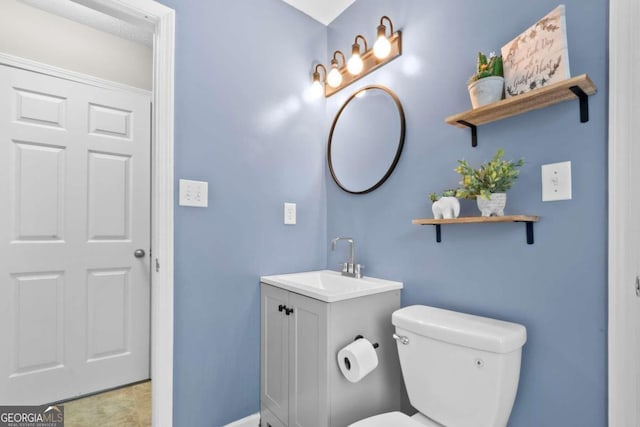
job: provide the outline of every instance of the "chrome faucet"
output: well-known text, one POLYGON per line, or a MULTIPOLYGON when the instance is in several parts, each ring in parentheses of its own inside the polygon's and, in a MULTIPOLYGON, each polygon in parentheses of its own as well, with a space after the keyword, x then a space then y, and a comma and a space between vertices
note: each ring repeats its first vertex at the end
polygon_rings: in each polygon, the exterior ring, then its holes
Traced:
POLYGON ((341 240, 346 240, 350 245, 350 256, 349 260, 342 265, 342 275, 351 277, 360 278, 362 277, 362 271, 364 268, 364 266, 355 263, 355 243, 353 239, 349 237, 337 237, 332 240, 332 250, 335 250, 337 242, 341 240))

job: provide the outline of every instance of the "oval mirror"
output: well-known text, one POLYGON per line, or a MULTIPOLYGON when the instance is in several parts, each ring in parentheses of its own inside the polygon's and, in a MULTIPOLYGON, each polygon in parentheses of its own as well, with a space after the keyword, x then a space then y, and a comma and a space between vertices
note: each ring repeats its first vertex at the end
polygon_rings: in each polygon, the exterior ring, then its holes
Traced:
POLYGON ((373 191, 383 184, 393 171, 400 157, 404 143, 405 127, 405 120, 403 108, 396 94, 387 88, 379 85, 365 86, 353 94, 347 99, 338 112, 332 125, 328 143, 328 161, 331 174, 337 185, 345 191, 354 194, 363 194, 373 191))

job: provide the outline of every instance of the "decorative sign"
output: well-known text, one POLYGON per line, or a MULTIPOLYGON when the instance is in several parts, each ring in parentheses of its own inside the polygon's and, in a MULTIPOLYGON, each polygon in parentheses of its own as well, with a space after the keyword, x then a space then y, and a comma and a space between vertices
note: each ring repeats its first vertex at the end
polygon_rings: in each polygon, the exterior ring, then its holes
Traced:
POLYGON ((506 98, 511 97, 560 81, 570 78, 567 38, 566 37, 565 6, 561 5, 555 9, 501 49, 504 65, 505 88, 506 98))

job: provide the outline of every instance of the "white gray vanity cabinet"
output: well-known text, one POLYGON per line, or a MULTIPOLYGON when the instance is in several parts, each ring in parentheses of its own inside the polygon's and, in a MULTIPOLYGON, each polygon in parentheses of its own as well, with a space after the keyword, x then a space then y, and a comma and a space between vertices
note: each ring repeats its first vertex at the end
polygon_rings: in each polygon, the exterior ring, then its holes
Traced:
POLYGON ((261 287, 261 427, 343 427, 360 419, 380 413, 400 409, 401 375, 391 321, 391 313, 400 307, 400 291, 396 290, 362 297, 328 303, 263 283, 261 287), (342 376, 337 363, 337 351, 354 340, 357 335, 361 335, 381 345, 377 350, 380 365, 359 383, 351 383, 342 376))
MULTIPOLYGON (((323 355, 327 346, 327 304, 319 301, 268 285, 262 284, 261 382, 261 405, 267 409, 286 426, 319 426, 321 417, 326 413, 327 367, 323 355)), ((266 423, 262 420, 264 427, 275 427, 280 424, 266 423)))

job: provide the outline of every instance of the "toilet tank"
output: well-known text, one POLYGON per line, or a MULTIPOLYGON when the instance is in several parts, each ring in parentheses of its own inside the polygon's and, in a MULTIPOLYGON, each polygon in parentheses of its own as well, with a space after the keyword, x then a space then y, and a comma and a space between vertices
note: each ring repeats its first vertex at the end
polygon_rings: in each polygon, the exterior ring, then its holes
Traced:
POLYGON ((526 328, 518 324, 431 307, 415 305, 403 308, 394 312, 391 318, 397 334, 408 338, 407 345, 398 340, 397 344, 403 376, 411 404, 419 411, 431 419, 448 427, 506 427, 515 398, 519 379, 522 347, 526 341, 526 328))

